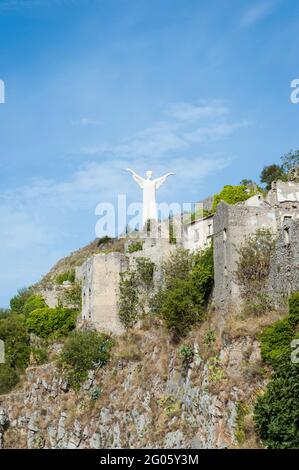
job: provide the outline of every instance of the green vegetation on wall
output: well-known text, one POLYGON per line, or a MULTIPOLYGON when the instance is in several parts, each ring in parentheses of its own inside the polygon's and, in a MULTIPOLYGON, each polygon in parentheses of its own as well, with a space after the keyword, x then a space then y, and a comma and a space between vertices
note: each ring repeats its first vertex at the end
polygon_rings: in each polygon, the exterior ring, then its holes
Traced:
POLYGON ((129 253, 133 253, 139 251, 141 251, 143 248, 143 242, 141 241, 135 241, 131 243, 130 244, 127 249, 128 254, 129 253))
POLYGON ((125 328, 128 329, 132 328, 140 317, 145 313, 146 306, 149 301, 151 292, 153 287, 153 280, 155 264, 146 258, 140 257, 135 260, 136 265, 120 275, 119 292, 118 311, 120 319, 125 328))
POLYGON ((275 247, 275 239, 272 233, 269 229, 258 229, 255 233, 247 237, 241 247, 237 250, 239 257, 236 265, 235 278, 237 283, 240 287, 242 298, 250 304, 252 312, 258 314, 264 313, 264 311, 270 304, 269 300, 265 294, 265 289, 269 274, 271 256, 275 247))
POLYGON ((57 275, 55 280, 58 285, 62 285, 64 283, 62 282, 68 281, 72 283, 76 282, 75 281, 75 270, 70 270, 65 272, 64 272, 57 275))
POLYGON ((219 194, 215 194, 212 209, 215 213, 218 203, 222 200, 226 202, 231 205, 244 201, 253 196, 255 192, 252 188, 250 189, 245 185, 234 186, 230 185, 225 185, 219 194))

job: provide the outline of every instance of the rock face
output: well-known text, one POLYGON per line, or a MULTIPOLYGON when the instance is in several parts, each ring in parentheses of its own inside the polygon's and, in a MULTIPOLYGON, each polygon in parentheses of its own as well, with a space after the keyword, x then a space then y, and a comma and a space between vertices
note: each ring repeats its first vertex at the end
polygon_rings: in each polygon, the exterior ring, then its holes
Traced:
POLYGON ((103 369, 95 373, 91 372, 79 393, 69 390, 60 373, 52 364, 29 368, 22 389, 0 397, 0 445, 5 448, 51 448, 55 449, 98 448, 224 448, 237 447, 236 430, 238 419, 238 403, 249 403, 263 384, 263 379, 256 372, 259 362, 259 344, 249 337, 223 342, 216 357, 214 351, 204 359, 200 356, 201 352, 197 342, 193 341, 194 354, 191 363, 186 367, 179 358, 177 349, 156 331, 144 331, 129 346, 140 345, 140 356, 135 354, 134 360, 124 357, 115 359, 103 369))

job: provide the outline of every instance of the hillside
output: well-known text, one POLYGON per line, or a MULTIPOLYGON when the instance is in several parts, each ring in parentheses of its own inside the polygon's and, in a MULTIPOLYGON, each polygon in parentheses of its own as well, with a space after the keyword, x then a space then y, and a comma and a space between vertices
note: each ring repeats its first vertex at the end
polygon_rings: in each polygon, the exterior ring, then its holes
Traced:
POLYGON ((91 373, 78 394, 70 390, 53 361, 53 350, 59 351, 59 345, 52 349, 52 362, 39 366, 29 367, 17 389, 9 394, 0 397, 0 414, 2 422, 2 447, 7 448, 117 448, 121 447, 178 448, 232 448, 241 447, 254 448, 262 446, 254 431, 252 415, 256 393, 265 386, 270 371, 261 367, 260 349, 256 336, 264 325, 273 321, 273 315, 255 323, 232 319, 221 327, 214 314, 179 344, 172 344, 160 321, 144 321, 140 329, 119 338, 113 350, 112 358, 107 367, 91 373), (187 362, 182 355, 183 348, 190 348, 192 354, 187 362))
POLYGON ((38 284, 43 286, 51 282, 55 279, 57 275, 71 270, 77 267, 82 265, 87 259, 94 255, 98 253, 106 253, 112 251, 123 251, 124 247, 124 239, 114 239, 106 237, 100 239, 96 239, 92 242, 85 246, 73 252, 69 255, 59 260, 51 269, 41 280, 38 284))

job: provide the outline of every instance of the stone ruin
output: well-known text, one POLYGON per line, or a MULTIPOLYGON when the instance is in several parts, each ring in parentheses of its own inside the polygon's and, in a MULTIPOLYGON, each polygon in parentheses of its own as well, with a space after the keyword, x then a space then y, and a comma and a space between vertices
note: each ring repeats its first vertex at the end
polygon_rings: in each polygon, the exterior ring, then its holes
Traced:
MULTIPOLYGON (((265 198, 259 193, 243 202, 231 205, 221 200, 214 216, 206 217, 184 224, 175 244, 169 242, 169 235, 164 221, 157 226, 155 236, 140 232, 136 235, 143 244, 142 250, 130 253, 95 254, 76 270, 76 276, 82 285, 82 322, 92 323, 96 329, 121 335, 123 329, 118 316, 118 290, 120 273, 126 271, 133 264, 135 259, 140 256, 148 258, 156 264, 155 276, 158 280, 162 263, 178 245, 193 251, 207 247, 213 239, 214 249, 215 283, 212 302, 219 311, 227 312, 231 309, 237 310, 241 303, 240 290, 234 279, 234 274, 238 257, 238 249, 249 235, 262 228, 270 229, 278 238, 271 265, 268 290, 275 296, 282 296, 299 289, 299 183, 276 181, 265 198)), ((133 243, 129 238, 127 244, 133 243)))

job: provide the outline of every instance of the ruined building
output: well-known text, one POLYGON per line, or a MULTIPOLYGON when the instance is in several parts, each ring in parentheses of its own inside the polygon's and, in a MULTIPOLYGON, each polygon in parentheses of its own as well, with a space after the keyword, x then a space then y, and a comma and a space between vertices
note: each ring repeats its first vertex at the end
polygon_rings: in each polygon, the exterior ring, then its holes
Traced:
POLYGON ((169 237, 165 235, 165 225, 161 224, 158 235, 153 237, 138 233, 143 243, 143 250, 132 253, 120 253, 98 254, 87 260, 77 271, 77 278, 82 284, 82 320, 91 321, 97 329, 109 331, 118 334, 124 331, 118 317, 118 289, 120 273, 127 270, 137 257, 143 256, 153 261, 157 267, 157 277, 162 263, 176 247, 180 245, 191 250, 197 250, 207 247, 213 238, 214 249, 215 283, 213 297, 213 302, 216 308, 225 312, 233 308, 235 311, 240 305, 240 292, 234 278, 238 256, 238 249, 247 236, 262 228, 270 229, 278 238, 271 265, 269 280, 269 292, 278 297, 299 289, 299 184, 294 182, 274 182, 265 199, 261 194, 257 194, 243 202, 231 205, 221 201, 214 216, 201 218, 184 225, 180 236, 177 237, 176 245, 169 243, 169 237))

